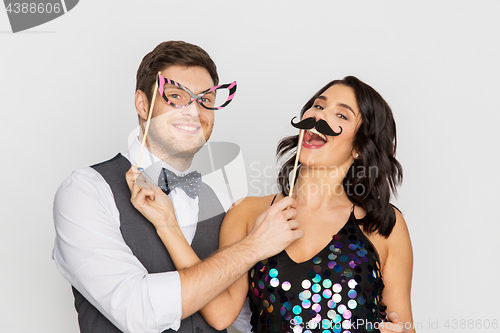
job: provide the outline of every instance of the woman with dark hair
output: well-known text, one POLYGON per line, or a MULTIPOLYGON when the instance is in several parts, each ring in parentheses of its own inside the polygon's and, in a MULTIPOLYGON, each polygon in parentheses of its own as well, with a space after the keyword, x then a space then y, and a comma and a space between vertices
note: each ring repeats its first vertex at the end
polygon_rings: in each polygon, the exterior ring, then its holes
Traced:
MULTIPOLYGON (((295 200, 296 219, 305 235, 274 256, 259 262, 244 276, 200 311, 209 324, 219 329, 229 326, 239 313, 248 293, 252 314, 251 324, 254 332, 382 332, 414 332, 410 297, 412 270, 412 249, 408 231, 401 213, 390 204, 391 195, 402 180, 402 167, 395 158, 396 142, 396 129, 391 109, 381 96, 371 87, 353 76, 329 83, 314 95, 301 110, 301 120, 312 118, 316 121, 323 120, 336 135, 325 135, 315 127, 305 131, 299 160, 299 169, 292 196, 295 200), (384 326, 383 321, 393 322, 392 327, 384 326)), ((281 166, 278 182, 280 193, 264 197, 248 197, 228 211, 220 230, 220 248, 243 239, 252 229, 256 220, 268 207, 288 196, 295 157, 295 153, 281 166)), ((169 251, 174 250, 179 257, 175 263, 180 268, 192 265, 199 260, 188 245, 174 249, 168 248, 169 240, 161 237, 169 251)), ((299 136, 292 136, 279 141, 277 152, 278 158, 284 158, 297 149, 299 136)))

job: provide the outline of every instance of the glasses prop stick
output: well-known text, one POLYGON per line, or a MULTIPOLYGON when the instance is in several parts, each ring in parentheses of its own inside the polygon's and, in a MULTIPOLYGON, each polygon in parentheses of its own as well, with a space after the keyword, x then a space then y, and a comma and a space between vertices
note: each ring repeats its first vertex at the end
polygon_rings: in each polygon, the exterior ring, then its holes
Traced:
MULTIPOLYGON (((158 75, 155 81, 155 85, 154 92, 152 100, 149 111, 148 117, 145 128, 142 143, 140 152, 139 157, 137 163, 137 167, 141 166, 140 165, 141 160, 145 144, 147 137, 148 132, 152 113, 158 88, 158 75)), ((159 75, 161 74, 161 70, 158 74, 159 75)))
POLYGON ((297 150, 296 155, 293 172, 292 177, 291 184, 289 192, 289 196, 292 197, 293 193, 294 185, 296 177, 297 168, 299 159, 299 156, 301 151, 303 138, 305 130, 303 129, 301 129, 299 135, 297 146, 297 150))

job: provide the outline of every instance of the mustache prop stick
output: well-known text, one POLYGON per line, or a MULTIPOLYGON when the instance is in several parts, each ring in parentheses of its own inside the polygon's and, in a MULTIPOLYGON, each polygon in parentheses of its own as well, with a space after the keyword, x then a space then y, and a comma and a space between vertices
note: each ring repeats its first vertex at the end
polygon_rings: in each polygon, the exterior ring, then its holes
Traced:
POLYGON ((316 119, 312 117, 307 118, 294 124, 293 120, 297 117, 293 117, 291 121, 292 126, 300 129, 299 137, 297 145, 297 150, 292 177, 289 193, 290 198, 293 193, 294 186, 299 157, 301 151, 303 138, 305 130, 315 128, 319 132, 325 135, 334 136, 339 136, 342 132, 342 127, 340 127, 340 132, 334 132, 325 120, 319 119, 321 120, 316 121, 316 119))
MULTIPOLYGON (((158 88, 158 74, 157 76, 155 82, 155 86, 152 101, 150 107, 147 121, 144 132, 141 148, 137 163, 137 167, 141 166, 140 165, 141 160, 148 132, 152 113, 158 88)), ((161 75, 161 70, 157 73, 161 75)))

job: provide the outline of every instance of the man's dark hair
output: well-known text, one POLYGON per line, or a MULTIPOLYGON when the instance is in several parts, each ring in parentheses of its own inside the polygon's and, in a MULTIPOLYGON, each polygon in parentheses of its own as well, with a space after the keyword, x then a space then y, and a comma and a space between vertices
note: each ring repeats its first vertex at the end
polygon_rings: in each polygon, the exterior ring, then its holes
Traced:
POLYGON ((146 95, 148 102, 152 101, 153 91, 157 73, 169 66, 197 66, 205 68, 209 73, 215 86, 219 81, 216 65, 210 57, 207 52, 200 47, 192 44, 181 41, 168 41, 160 44, 152 51, 144 57, 137 71, 136 82, 136 90, 142 90, 146 95))

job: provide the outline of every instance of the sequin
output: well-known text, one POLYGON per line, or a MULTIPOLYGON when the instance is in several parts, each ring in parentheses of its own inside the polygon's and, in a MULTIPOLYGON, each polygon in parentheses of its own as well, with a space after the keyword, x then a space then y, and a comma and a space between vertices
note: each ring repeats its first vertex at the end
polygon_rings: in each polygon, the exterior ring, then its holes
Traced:
MULTIPOLYGON (((352 325, 350 320, 344 320, 342 323, 342 328, 347 329, 351 328, 352 325)), ((351 333, 348 331, 344 331, 344 333, 348 332, 351 333)), ((369 330, 369 329, 370 328, 366 329, 369 330)))
POLYGON ((339 314, 343 314, 343 312, 347 309, 345 305, 344 304, 340 304, 337 308, 337 310, 339 314))
POLYGON ((311 300, 315 303, 319 303, 321 300, 321 296, 318 294, 313 294, 311 300))
POLYGON ((322 322, 322 328, 325 329, 330 329, 331 327, 331 321, 327 319, 324 319, 322 322))
POLYGON ((345 320, 346 319, 350 319, 352 315, 352 312, 349 310, 345 310, 343 314, 342 314, 345 320))
POLYGON ((273 278, 277 277, 278 275, 278 270, 274 268, 269 271, 269 275, 273 278))
POLYGON ((344 272, 344 275, 348 278, 350 278, 351 277, 353 273, 352 274, 352 270, 348 269, 347 268, 344 272))
POLYGON ((328 268, 333 269, 336 264, 336 262, 334 261, 330 261, 328 264, 328 268))
POLYGON ((286 314, 287 310, 285 307, 281 307, 280 310, 280 314, 283 316, 286 314))
POLYGON ((342 248, 342 243, 340 242, 336 242, 334 245, 335 248, 338 249, 342 248))
POLYGON ((321 286, 318 284, 314 284, 312 287, 312 291, 315 293, 317 293, 321 290, 321 286))
POLYGON ((328 259, 331 260, 335 260, 338 256, 336 254, 332 253, 331 252, 328 256, 328 259))
POLYGON ((322 260, 321 259, 320 257, 317 257, 313 258, 313 263, 316 264, 320 264, 322 260))
POLYGON ((267 309, 269 313, 272 313, 274 308, 273 309, 273 305, 271 304, 268 309, 267 309))
POLYGON ((307 280, 303 280, 301 286, 302 284, 302 288, 305 289, 309 289, 311 287, 311 283, 310 281, 306 279, 307 280))
POLYGON ((300 300, 301 298, 300 299, 301 295, 300 297, 301 293, 302 295, 303 300, 309 299, 310 298, 312 294, 311 291, 307 290, 304 291, 299 294, 299 298, 300 300))
POLYGON ((337 241, 341 239, 341 236, 338 234, 337 234, 332 237, 333 239, 333 240, 337 241))
POLYGON ((263 304, 266 309, 269 307, 269 302, 266 300, 265 301, 264 299, 263 304))
POLYGON ((255 269, 252 269, 250 273, 251 278, 253 278, 255 274, 255 269))
POLYGON ((331 297, 332 295, 332 291, 329 289, 325 289, 322 294, 325 299, 327 299, 331 297))
POLYGON ((360 305, 364 305, 366 301, 366 300, 362 295, 357 298, 358 302, 360 305))
POLYGON ((265 288, 264 287, 264 282, 263 281, 259 281, 258 283, 258 287, 261 289, 265 288))
POLYGON ((282 305, 287 309, 285 310, 290 310, 291 308, 291 303, 290 302, 286 302, 282 305))
POLYGON ((294 314, 298 315, 299 314, 302 312, 302 308, 298 305, 296 305, 292 308, 294 309, 292 310, 294 314))
POLYGON ((272 304, 273 303, 276 301, 276 298, 272 293, 269 298, 272 304))
POLYGON ((332 296, 332 300, 336 303, 340 303, 342 299, 341 295, 339 294, 335 294, 332 296))
POLYGON ((290 290, 291 286, 291 283, 287 281, 286 281, 282 283, 282 288, 285 292, 286 291, 290 290))
POLYGON ((294 319, 296 324, 299 324, 303 322, 303 320, 301 316, 295 316, 294 319))
POLYGON ((336 311, 334 310, 329 310, 327 313, 328 318, 333 319, 336 315, 336 311))
POLYGON ((341 328, 340 325, 334 325, 332 332, 335 333, 339 333, 341 332, 341 328))
POLYGON ((293 333, 302 333, 303 328, 299 325, 297 325, 293 327, 293 333))
POLYGON ((350 281, 349 279, 348 285, 350 289, 354 289, 358 283, 353 279, 351 279, 350 281))
POLYGON ((320 312, 322 307, 321 306, 320 304, 313 304, 312 306, 312 310, 313 310, 317 313, 319 313, 320 312))
POLYGON ((355 300, 350 300, 349 302, 348 300, 348 304, 347 302, 349 308, 351 309, 355 309, 357 306, 357 304, 355 300))
POLYGON ((321 322, 321 316, 322 315, 318 314, 313 318, 312 317, 312 321, 313 321, 317 323, 321 322))
POLYGON ((336 314, 332 319, 333 322, 336 323, 340 323, 342 318, 341 317, 339 314, 336 314))
POLYGON ((358 247, 354 244, 349 244, 348 247, 350 250, 356 250, 357 248, 358 247))
POLYGON ((333 285, 332 290, 336 293, 337 293, 341 292, 342 288, 341 284, 337 283, 333 285))
POLYGON ((273 287, 277 287, 279 284, 279 280, 276 278, 272 278, 270 282, 270 285, 273 287))
POLYGON ((342 270, 342 266, 341 265, 337 265, 333 267, 333 271, 337 273, 338 273, 342 270))
POLYGON ((322 284, 324 288, 330 288, 332 285, 332 281, 330 279, 327 279, 323 280, 322 284))
POLYGON ((332 299, 327 302, 327 306, 331 309, 335 308, 337 304, 332 299))
POLYGON ((347 255, 344 255, 340 256, 339 260, 342 262, 346 262, 348 261, 348 257, 347 255))
POLYGON ((311 280, 315 283, 319 283, 321 280, 321 276, 319 274, 315 274, 317 275, 311 280))
POLYGON ((348 296, 350 298, 356 298, 357 294, 357 292, 356 291, 351 289, 350 291, 349 289, 348 296))
POLYGON ((314 266, 313 267, 313 271, 316 273, 320 273, 322 269, 321 270, 321 266, 317 265, 316 265, 314 266))
POLYGON ((302 307, 306 309, 309 309, 307 308, 311 307, 311 301, 309 300, 305 300, 303 301, 302 302, 302 307))

